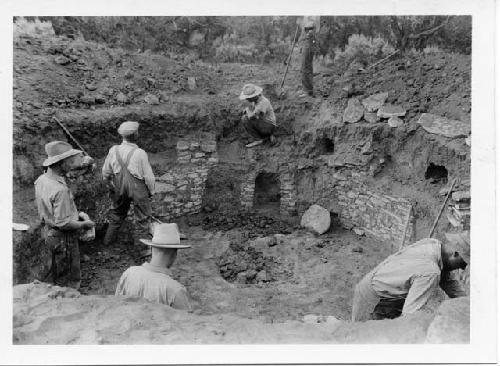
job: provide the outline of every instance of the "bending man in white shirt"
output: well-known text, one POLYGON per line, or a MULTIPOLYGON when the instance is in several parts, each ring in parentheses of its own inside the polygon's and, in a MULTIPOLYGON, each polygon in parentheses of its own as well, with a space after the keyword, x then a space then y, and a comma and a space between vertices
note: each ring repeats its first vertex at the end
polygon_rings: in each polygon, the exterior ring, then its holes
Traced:
POLYGON ((357 285, 354 292, 352 311, 352 321, 361 321, 394 318, 400 315, 413 313, 421 309, 428 301, 437 287, 441 287, 450 298, 458 297, 467 295, 461 283, 454 272, 457 269, 465 269, 469 260, 470 247, 468 233, 447 234, 447 242, 443 243, 436 239, 426 238, 406 247, 390 256, 365 276, 357 285))

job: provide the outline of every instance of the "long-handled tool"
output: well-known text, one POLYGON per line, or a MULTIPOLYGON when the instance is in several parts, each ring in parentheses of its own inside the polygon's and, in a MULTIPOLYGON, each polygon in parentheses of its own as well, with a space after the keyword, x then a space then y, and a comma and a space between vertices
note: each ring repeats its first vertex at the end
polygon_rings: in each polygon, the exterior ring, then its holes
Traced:
POLYGON ((404 229, 403 236, 400 243, 398 250, 401 250, 404 245, 406 237, 407 230, 410 220, 413 209, 413 206, 410 206, 407 217, 406 222, 404 229))
POLYGON ((283 88, 286 76, 290 65, 293 52, 294 49, 297 42, 297 37, 299 29, 299 25, 297 25, 296 31, 294 37, 294 39, 291 50, 286 62, 286 66, 284 74, 281 81, 279 91, 280 89, 280 96, 283 92, 283 88))
POLYGON ((444 201, 438 214, 438 215, 435 220, 429 234, 429 238, 431 238, 433 234, 439 220, 447 202, 450 194, 452 191, 456 182, 456 177, 452 182, 452 183, 448 191, 444 201))
POLYGON ((74 137, 64 125, 54 116, 52 118, 63 130, 71 139, 78 147, 84 154, 90 156, 82 146, 74 137))

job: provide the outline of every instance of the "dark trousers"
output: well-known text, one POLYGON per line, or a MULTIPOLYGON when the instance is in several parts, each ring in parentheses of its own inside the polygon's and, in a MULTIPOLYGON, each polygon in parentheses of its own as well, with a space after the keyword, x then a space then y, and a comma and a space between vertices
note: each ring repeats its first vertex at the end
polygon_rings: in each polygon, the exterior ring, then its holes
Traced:
POLYGON ((117 239, 116 237, 120 228, 127 216, 131 203, 134 202, 134 208, 135 218, 137 223, 136 228, 137 233, 145 239, 149 233, 149 224, 152 213, 151 205, 149 197, 149 190, 143 181, 137 180, 134 185, 132 197, 127 193, 120 194, 112 191, 110 193, 112 200, 112 205, 109 212, 109 225, 104 240, 104 244, 108 245, 117 239))
POLYGON ((310 46, 304 46, 303 49, 301 68, 302 82, 303 90, 309 94, 309 95, 313 95, 313 54, 312 50, 310 46))
POLYGON ((275 132, 276 126, 272 124, 261 119, 256 119, 254 118, 250 119, 245 115, 242 119, 243 124, 245 129, 248 134, 254 138, 259 139, 266 139, 270 137, 275 132))
POLYGON ((41 231, 45 241, 45 248, 43 248, 41 255, 44 268, 43 272, 44 276, 43 281, 49 280, 54 284, 79 288, 81 277, 80 267, 79 238, 79 231, 65 232, 50 228, 45 226, 41 231))

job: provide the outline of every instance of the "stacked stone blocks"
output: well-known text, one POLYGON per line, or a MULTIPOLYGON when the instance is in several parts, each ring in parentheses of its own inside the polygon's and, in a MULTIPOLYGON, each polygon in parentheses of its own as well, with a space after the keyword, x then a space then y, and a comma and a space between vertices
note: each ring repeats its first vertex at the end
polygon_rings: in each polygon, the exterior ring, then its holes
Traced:
POLYGON ((198 135, 196 136, 188 136, 178 141, 176 146, 177 152, 177 165, 157 179, 153 201, 153 210, 155 214, 169 220, 185 215, 192 214, 200 212, 202 205, 202 200, 209 171, 211 167, 218 163, 217 150, 217 146, 214 135, 198 135))

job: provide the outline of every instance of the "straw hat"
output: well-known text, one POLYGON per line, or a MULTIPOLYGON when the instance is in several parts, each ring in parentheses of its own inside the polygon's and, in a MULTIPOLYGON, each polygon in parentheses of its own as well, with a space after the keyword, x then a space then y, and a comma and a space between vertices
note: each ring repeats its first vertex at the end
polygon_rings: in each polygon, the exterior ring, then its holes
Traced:
POLYGON ((470 263, 470 243, 469 232, 465 231, 466 232, 454 233, 444 233, 447 240, 455 249, 462 257, 467 263, 470 263))
POLYGON ((180 249, 189 248, 191 245, 180 245, 180 236, 177 224, 173 223, 163 223, 154 226, 154 232, 152 240, 144 239, 140 239, 141 242, 147 245, 152 246, 157 248, 172 249, 180 249))
POLYGON ((45 144, 45 150, 48 156, 44 161, 42 165, 45 167, 52 165, 62 160, 75 155, 82 153, 82 151, 74 149, 69 143, 61 141, 53 141, 45 144))
POLYGON ((248 84, 244 85, 241 93, 239 97, 240 100, 244 100, 247 99, 252 98, 261 94, 263 90, 262 88, 253 84, 248 84))
POLYGON ((134 121, 126 121, 121 124, 118 129, 118 133, 123 136, 127 136, 133 134, 137 131, 139 127, 139 123, 134 121))

